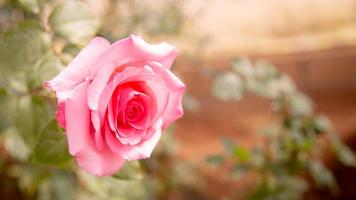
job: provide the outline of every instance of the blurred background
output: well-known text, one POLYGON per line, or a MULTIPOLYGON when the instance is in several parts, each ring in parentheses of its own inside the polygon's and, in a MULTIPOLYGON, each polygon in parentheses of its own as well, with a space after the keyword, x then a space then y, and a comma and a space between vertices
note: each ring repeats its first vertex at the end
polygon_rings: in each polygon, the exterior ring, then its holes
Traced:
MULTIPOLYGON (((179 52, 173 70, 187 86, 186 94, 184 99, 185 115, 171 127, 172 137, 161 142, 162 148, 157 150, 154 158, 145 161, 143 170, 151 179, 144 178, 147 185, 156 185, 158 189, 145 186, 144 196, 129 197, 130 190, 142 186, 122 184, 116 187, 129 188, 117 196, 112 194, 111 199, 247 199, 256 186, 256 176, 249 173, 241 178, 233 178, 227 174, 228 166, 212 166, 206 162, 208 155, 225 154, 224 146, 221 142, 222 138, 229 138, 245 148, 252 148, 263 139, 257 132, 279 116, 271 110, 270 99, 262 98, 255 95, 247 94, 238 101, 223 101, 212 94, 214 79, 221 73, 230 70, 233 62, 238 58, 248 58, 252 63, 261 60, 273 63, 280 73, 287 75, 303 93, 310 97, 316 113, 322 113, 329 118, 340 138, 352 149, 356 152, 356 0, 178 0, 84 0, 80 0, 100 23, 96 34, 106 37, 112 42, 132 34, 142 35, 146 41, 155 42, 165 41, 176 46, 179 52), (156 191, 148 198, 150 190, 156 191)), ((322 160, 332 171, 339 188, 337 193, 318 187, 302 170, 299 175, 306 178, 309 186, 299 199, 356 199, 356 168, 343 166, 331 151, 328 141, 324 142, 325 136, 321 135, 316 138, 321 141, 322 160)), ((0 0, 0 32, 4 33, 17 23, 26 18, 35 18, 33 13, 40 13, 41 19, 48 14, 57 1, 51 1, 48 6, 37 8, 41 1, 19 0, 0 0)), ((22 187, 12 186, 18 184, 19 175, 14 177, 3 172, 0 178, 3 199, 17 199, 38 198, 37 189, 29 195, 13 195, 22 187)), ((55 51, 64 45, 63 39, 54 39, 55 51)), ((255 199, 294 199, 293 194, 287 197, 261 198, 255 199)), ((70 54, 61 57, 63 63, 71 59, 70 54)))

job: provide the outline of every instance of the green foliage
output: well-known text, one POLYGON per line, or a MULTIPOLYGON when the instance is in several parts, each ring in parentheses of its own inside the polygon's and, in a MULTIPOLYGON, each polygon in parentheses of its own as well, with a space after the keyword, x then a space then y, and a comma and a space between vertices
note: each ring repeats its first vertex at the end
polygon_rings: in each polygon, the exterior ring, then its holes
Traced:
POLYGON ((164 2, 163 4, 153 4, 148 1, 130 1, 129 3, 125 1, 113 1, 109 13, 103 21, 103 34, 109 37, 125 37, 133 33, 138 33, 149 36, 173 36, 178 37, 184 30, 186 17, 184 12, 182 12, 182 4, 180 0, 172 0, 164 2))
POLYGON ((24 139, 25 142, 32 148, 34 148, 38 141, 40 134, 40 132, 53 116, 53 113, 43 98, 36 96, 25 96, 18 99, 15 119, 15 125, 20 134, 24 139))
POLYGON ((56 170, 50 174, 44 181, 43 179, 41 183, 39 186, 39 193, 37 198, 40 200, 52 199, 57 200, 75 200, 77 199, 79 186, 74 174, 64 171, 56 170))
POLYGON ((356 157, 352 150, 347 146, 340 141, 340 140, 334 132, 333 131, 330 135, 332 147, 334 151, 340 160, 344 165, 352 167, 356 167, 356 157))
POLYGON ((56 121, 53 120, 42 130, 38 139, 38 143, 36 145, 32 156, 32 160, 39 163, 50 164, 55 164, 59 165, 62 164, 70 159, 70 156, 68 152, 68 147, 66 138, 64 134, 60 130, 56 121))
POLYGON ((84 4, 78 1, 66 1, 57 5, 54 9, 49 18, 49 23, 52 28, 54 33, 69 40, 70 42, 82 44, 89 39, 95 35, 99 27, 99 23, 98 19, 94 16, 84 4))
POLYGON ((259 61, 253 64, 247 58, 237 59, 233 65, 232 72, 226 72, 217 76, 213 89, 213 94, 217 97, 223 100, 237 100, 243 96, 240 95, 236 98, 229 98, 236 96, 236 84, 243 85, 245 90, 259 97, 265 98, 271 101, 271 107, 280 119, 260 131, 261 134, 264 138, 264 143, 262 149, 258 146, 250 150, 243 148, 229 140, 223 139, 223 145, 235 163, 231 170, 232 174, 237 172, 240 175, 249 172, 257 172, 260 176, 260 184, 251 195, 251 199, 255 200, 264 199, 280 199, 285 200, 302 199, 304 193, 308 187, 306 181, 299 176, 304 173, 309 173, 314 180, 317 186, 329 188, 334 193, 338 191, 337 184, 332 172, 321 162, 321 153, 318 144, 318 135, 325 134, 328 136, 333 149, 341 162, 348 166, 356 167, 356 156, 340 139, 333 128, 331 123, 324 115, 316 114, 313 107, 314 105, 311 99, 306 95, 298 90, 288 76, 280 72, 270 63, 263 61, 259 61))
POLYGON ((31 73, 28 74, 28 87, 31 89, 36 89, 42 86, 44 82, 51 79, 63 69, 63 65, 60 60, 54 53, 50 52, 49 52, 45 54, 35 63, 31 73))
POLYGON ((1 67, 0 76, 1 80, 6 87, 12 87, 18 90, 24 91, 27 87, 27 79, 26 75, 33 73, 32 69, 37 61, 43 57, 49 50, 51 46, 51 42, 49 34, 44 31, 41 26, 37 21, 31 20, 25 20, 20 22, 15 26, 5 33, 2 37, 0 41, 0 58, 1 62, 0 67, 1 67))
POLYGON ((335 179, 331 171, 321 162, 316 160, 312 160, 309 164, 309 170, 313 178, 319 186, 324 187, 329 187, 331 190, 336 191, 337 189, 337 184, 335 179))
POLYGON ((303 193, 307 190, 308 186, 306 182, 302 179, 298 177, 293 177, 283 176, 275 180, 271 178, 261 183, 251 195, 249 198, 251 200, 295 200, 302 199, 303 197, 303 193))
POLYGON ((127 180, 142 179, 143 177, 142 170, 139 162, 137 161, 129 161, 131 162, 126 162, 124 165, 117 174, 116 174, 112 176, 118 179, 127 180))
POLYGON ((23 8, 27 11, 37 14, 39 13, 40 9, 40 0, 18 0, 18 1, 23 8))
POLYGON ((27 144, 25 142, 22 137, 18 133, 15 128, 10 128, 5 131, 4 132, 3 138, 4 146, 5 150, 11 155, 11 157, 19 161, 23 161, 23 162, 27 161, 30 155, 31 151, 31 150, 27 144))
POLYGON ((11 112, 15 109, 16 103, 13 97, 9 95, 7 91, 3 88, 0 88, 0 111, 1 109, 0 116, 0 134, 9 127, 11 126, 14 113, 15 112, 11 112))
POLYGON ((232 73, 227 72, 217 77, 212 88, 213 94, 223 100, 238 100, 242 97, 244 89, 244 85, 239 77, 232 73))

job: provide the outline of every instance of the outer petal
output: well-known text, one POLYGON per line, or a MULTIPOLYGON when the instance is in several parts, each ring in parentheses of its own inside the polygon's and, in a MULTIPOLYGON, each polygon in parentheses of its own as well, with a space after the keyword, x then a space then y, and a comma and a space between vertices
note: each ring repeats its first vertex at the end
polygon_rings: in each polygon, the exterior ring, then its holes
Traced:
POLYGON ((70 154, 74 155, 79 164, 83 169, 92 174, 100 176, 109 175, 113 174, 116 171, 123 165, 124 161, 121 157, 114 153, 110 151, 107 147, 103 146, 101 151, 98 151, 94 143, 94 139, 91 135, 90 122, 90 114, 89 109, 85 102, 86 102, 86 93, 89 81, 85 81, 77 86, 71 91, 70 95, 66 101, 65 110, 67 122, 66 120, 66 129, 68 142, 70 154))
POLYGON ((147 130, 148 131, 147 135, 151 136, 147 138, 139 143, 135 145, 124 145, 118 141, 109 129, 109 128, 106 129, 105 136, 106 142, 111 150, 116 153, 122 156, 124 159, 129 160, 135 160, 142 159, 150 157, 151 154, 154 148, 158 142, 161 136, 162 132, 162 119, 159 119, 154 125, 147 130))
POLYGON ((92 110, 96 110, 98 106, 98 100, 100 95, 113 74, 119 67, 128 66, 133 63, 141 63, 142 68, 146 62, 155 61, 161 63, 164 68, 169 69, 176 56, 176 49, 172 46, 166 43, 154 44, 149 44, 144 41, 141 37, 132 35, 131 37, 115 42, 111 47, 104 52, 102 54, 97 60, 94 66, 98 67, 105 66, 100 69, 97 74, 89 88, 88 95, 88 102, 89 106, 92 110))
POLYGON ((102 150, 103 148, 103 139, 101 131, 101 122, 98 114, 97 111, 91 111, 91 121, 93 125, 94 131, 94 139, 96 146, 98 150, 102 150))
POLYGON ((69 90, 73 88, 77 85, 82 82, 87 78, 90 78, 91 75, 95 73, 97 69, 94 68, 93 65, 95 61, 104 51, 110 47, 110 43, 105 39, 100 37, 95 37, 97 38, 92 39, 88 45, 83 49, 80 52, 66 68, 59 74, 51 80, 46 82, 45 86, 49 87, 53 90, 57 92, 57 96, 60 101, 66 98, 69 90))
POLYGON ((60 102, 59 101, 58 106, 56 114, 56 118, 58 122, 60 127, 65 129, 66 125, 65 114, 65 102, 60 102))
POLYGON ((143 58, 148 61, 156 61, 160 62, 165 69, 169 69, 171 66, 173 62, 176 57, 177 52, 175 47, 165 42, 157 44, 150 44, 145 42, 142 37, 133 35, 131 35, 131 39, 135 48, 138 51, 136 52, 138 57, 143 58))
POLYGON ((170 123, 176 120, 182 116, 183 115, 182 100, 183 95, 185 90, 185 86, 183 82, 178 78, 170 71, 161 67, 159 63, 153 62, 151 62, 150 65, 156 74, 158 74, 162 79, 165 83, 169 91, 169 98, 167 106, 165 110, 162 115, 163 121, 163 128, 167 127, 170 123))
POLYGON ((77 161, 81 168, 90 173, 95 175, 102 176, 106 176, 111 175, 121 168, 125 161, 121 157, 116 154, 112 153, 106 146, 102 151, 98 151, 93 143, 90 143, 87 147, 76 154, 75 157, 77 161))
POLYGON ((70 96, 66 101, 65 107, 66 123, 66 129, 70 155, 74 155, 89 145, 91 139, 90 136, 90 114, 89 109, 85 102, 86 102, 86 94, 87 88, 89 84, 89 81, 85 81, 74 88, 71 92, 70 96))

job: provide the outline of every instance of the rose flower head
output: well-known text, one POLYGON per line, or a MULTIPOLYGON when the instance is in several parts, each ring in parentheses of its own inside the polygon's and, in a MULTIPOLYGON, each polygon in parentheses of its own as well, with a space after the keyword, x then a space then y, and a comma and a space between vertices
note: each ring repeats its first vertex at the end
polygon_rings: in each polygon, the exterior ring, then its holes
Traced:
POLYGON ((57 120, 60 126, 65 129, 70 153, 74 157, 81 168, 92 174, 101 176, 110 175, 120 169, 126 160, 135 160, 148 158, 161 137, 163 129, 183 115, 182 102, 182 97, 186 86, 169 70, 176 56, 176 48, 166 43, 152 44, 147 43, 140 37, 134 35, 111 44, 106 39, 99 37, 92 39, 88 45, 84 48, 80 52, 64 70, 51 80, 44 84, 56 93, 58 103, 57 120))

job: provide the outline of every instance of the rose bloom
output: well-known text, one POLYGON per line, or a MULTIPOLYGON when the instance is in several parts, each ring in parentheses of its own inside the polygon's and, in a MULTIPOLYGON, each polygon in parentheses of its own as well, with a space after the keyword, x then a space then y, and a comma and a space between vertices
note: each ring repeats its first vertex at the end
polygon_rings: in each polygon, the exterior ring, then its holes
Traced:
POLYGON ((81 168, 92 174, 101 176, 113 174, 120 169, 126 160, 135 160, 148 158, 161 137, 162 129, 183 115, 183 111, 181 103, 185 85, 169 70, 176 56, 176 49, 167 43, 151 44, 146 43, 141 37, 135 36, 130 37, 111 44, 104 38, 96 37, 82 50, 64 70, 51 80, 46 82, 45 86, 55 91, 58 103, 58 110, 56 116, 59 125, 66 130, 70 154, 74 157, 81 168))

